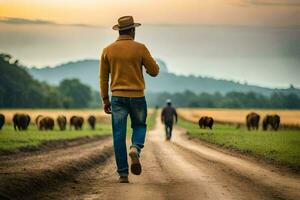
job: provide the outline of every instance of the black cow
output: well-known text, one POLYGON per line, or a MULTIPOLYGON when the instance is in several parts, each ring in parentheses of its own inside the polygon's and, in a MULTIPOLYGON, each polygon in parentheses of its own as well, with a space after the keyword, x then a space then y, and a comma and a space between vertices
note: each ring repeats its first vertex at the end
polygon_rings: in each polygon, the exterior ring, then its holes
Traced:
POLYGON ((5 116, 2 114, 0 114, 0 131, 5 123, 5 116))
POLYGON ((271 127, 271 129, 277 131, 279 129, 280 123, 280 116, 276 114, 274 115, 266 115, 263 121, 263 130, 268 130, 269 127, 271 127))
POLYGON ((77 130, 81 130, 82 128, 82 124, 83 126, 84 121, 83 117, 76 116, 72 116, 70 119, 70 131, 73 125, 76 131, 77 130))
POLYGON ((88 118, 88 122, 90 126, 92 129, 93 131, 95 129, 96 121, 96 117, 94 116, 89 116, 88 118))
POLYGON ((211 129, 212 129, 214 121, 212 117, 210 117, 204 116, 200 118, 198 122, 200 128, 204 128, 209 127, 211 129))
POLYGON ((246 123, 248 130, 257 130, 259 129, 259 125, 260 117, 257 113, 252 112, 248 114, 246 118, 246 123))
POLYGON ((60 129, 61 130, 65 130, 66 128, 67 120, 65 116, 61 115, 57 117, 57 123, 60 129))
POLYGON ((16 113, 13 117, 13 125, 15 130, 27 130, 28 126, 29 126, 31 118, 30 117, 28 114, 20 113, 16 113))
POLYGON ((49 117, 45 116, 47 117, 45 117, 41 115, 39 115, 36 119, 36 124, 39 130, 53 130, 54 126, 54 122, 53 118, 49 117))

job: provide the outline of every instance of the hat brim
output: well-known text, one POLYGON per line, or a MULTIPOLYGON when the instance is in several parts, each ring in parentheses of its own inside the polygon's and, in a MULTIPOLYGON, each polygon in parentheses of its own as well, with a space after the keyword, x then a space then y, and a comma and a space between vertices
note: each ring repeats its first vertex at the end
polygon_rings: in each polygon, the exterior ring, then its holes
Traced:
POLYGON ((119 25, 114 25, 112 28, 112 29, 117 31, 122 30, 126 30, 132 28, 141 26, 141 24, 139 23, 135 23, 129 26, 123 27, 119 27, 119 25))

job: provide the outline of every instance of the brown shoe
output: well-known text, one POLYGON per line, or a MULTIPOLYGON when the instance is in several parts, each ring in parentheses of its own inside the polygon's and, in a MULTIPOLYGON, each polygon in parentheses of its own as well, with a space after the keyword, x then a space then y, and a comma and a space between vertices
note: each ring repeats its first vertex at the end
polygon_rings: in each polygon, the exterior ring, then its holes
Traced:
POLYGON ((129 183, 128 176, 120 176, 119 179, 119 183, 129 183))
POLYGON ((142 171, 142 167, 140 162, 137 150, 135 147, 134 147, 130 148, 130 150, 129 155, 131 159, 131 172, 135 175, 140 175, 142 171))

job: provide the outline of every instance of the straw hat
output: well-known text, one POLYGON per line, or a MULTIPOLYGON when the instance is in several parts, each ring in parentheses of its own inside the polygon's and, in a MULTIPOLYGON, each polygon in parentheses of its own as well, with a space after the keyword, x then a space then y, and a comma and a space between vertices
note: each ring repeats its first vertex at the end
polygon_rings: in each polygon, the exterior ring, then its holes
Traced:
POLYGON ((134 23, 134 20, 132 16, 124 16, 118 19, 118 24, 115 25, 111 28, 114 30, 124 30, 129 29, 135 27, 137 27, 141 25, 140 23, 134 23))

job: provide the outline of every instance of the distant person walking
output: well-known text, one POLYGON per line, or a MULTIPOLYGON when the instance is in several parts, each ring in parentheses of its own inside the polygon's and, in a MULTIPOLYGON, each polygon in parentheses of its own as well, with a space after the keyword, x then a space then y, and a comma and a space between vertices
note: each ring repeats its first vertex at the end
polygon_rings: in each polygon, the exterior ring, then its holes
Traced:
POLYGON ((146 131, 147 106, 144 94, 145 84, 143 74, 143 65, 149 75, 154 77, 158 75, 159 71, 159 67, 144 44, 139 43, 134 41, 135 35, 135 27, 142 25, 134 22, 133 16, 125 16, 118 19, 118 24, 113 26, 113 30, 119 31, 119 35, 118 39, 103 50, 101 58, 100 71, 100 87, 101 95, 104 106, 104 111, 108 114, 112 113, 113 142, 117 167, 117 171, 120 177, 119 182, 124 183, 128 183, 128 164, 127 159, 126 136, 127 117, 130 115, 132 132, 131 141, 132 143, 130 147, 129 155, 131 159, 131 172, 136 175, 140 175, 142 170, 139 158, 141 150, 144 146, 146 131), (111 77, 110 88, 112 93, 111 102, 109 99, 109 76, 111 77))
POLYGON ((170 140, 172 136, 172 132, 174 120, 175 117, 175 121, 177 124, 177 114, 176 110, 172 105, 172 103, 170 99, 169 98, 166 102, 166 107, 163 108, 161 115, 161 120, 165 125, 166 136, 166 140, 170 140))

